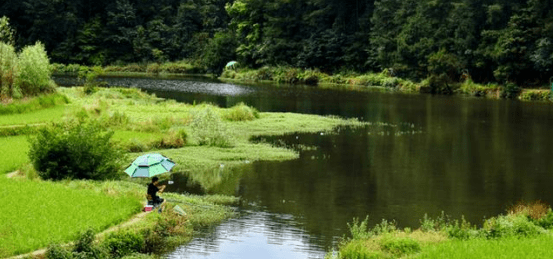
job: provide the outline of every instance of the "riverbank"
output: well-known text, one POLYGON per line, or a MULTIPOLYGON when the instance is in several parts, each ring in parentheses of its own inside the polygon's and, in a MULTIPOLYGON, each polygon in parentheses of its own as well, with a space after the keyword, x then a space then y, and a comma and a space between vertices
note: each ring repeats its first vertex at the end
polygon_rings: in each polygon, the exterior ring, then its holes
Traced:
MULTIPOLYGON (((393 92, 452 95, 459 95, 497 99, 517 99, 523 101, 552 102, 550 85, 539 88, 525 88, 512 84, 503 85, 491 83, 485 84, 479 84, 472 81, 469 75, 465 75, 462 82, 452 82, 440 77, 430 77, 420 82, 416 82, 394 76, 392 72, 385 70, 380 73, 371 73, 361 74, 352 72, 332 75, 316 70, 287 67, 264 67, 257 69, 240 68, 236 69, 225 69, 218 79, 225 81, 246 83, 250 82, 261 83, 298 84, 314 86, 324 88, 332 88, 382 91, 393 92)), ((190 77, 216 78, 215 74, 208 74, 206 69, 194 66, 191 62, 182 61, 178 62, 133 64, 115 66, 97 67, 82 66, 77 64, 51 64, 54 75, 64 75, 79 76, 85 80, 87 75, 100 76, 121 76, 144 77, 172 78, 185 76, 190 77)))
MULTIPOLYGON (((141 245, 133 251, 158 254, 164 251, 152 251, 148 246, 149 242, 163 242, 160 246, 165 250, 187 241, 201 228, 217 223, 233 215, 232 210, 225 206, 236 201, 232 191, 239 175, 231 169, 260 160, 284 160, 296 158, 299 153, 285 147, 277 147, 265 142, 251 143, 251 137, 262 135, 277 135, 294 132, 332 132, 333 128, 342 125, 363 125, 356 120, 344 120, 332 117, 284 113, 260 113, 242 104, 226 109, 204 104, 194 105, 182 104, 148 95, 136 89, 118 88, 85 88, 58 88, 58 93, 66 97, 68 101, 46 109, 56 109, 62 111, 56 119, 40 115, 45 109, 31 109, 22 113, 12 113, 9 125, 25 125, 31 121, 39 127, 74 119, 93 120, 115 132, 114 141, 128 152, 128 161, 145 152, 154 150, 172 158, 177 164, 173 172, 187 175, 194 182, 206 189, 218 188, 228 195, 200 196, 164 194, 170 201, 167 210, 160 214, 152 213, 146 217, 142 227, 133 226, 130 230, 122 230, 111 244, 124 240, 137 240, 141 245), (172 209, 176 205, 182 207, 187 216, 174 213, 172 209)), ((24 206, 32 201, 48 205, 38 208, 28 205, 24 217, 7 208, 1 211, 0 215, 12 215, 10 226, 25 226, 31 231, 26 235, 22 233, 15 245, 23 247, 0 247, 3 256, 11 256, 42 248, 52 240, 63 243, 73 240, 91 226, 66 224, 63 231, 58 231, 56 226, 66 223, 62 207, 71 207, 73 195, 85 195, 80 200, 87 202, 86 193, 92 192, 100 199, 106 198, 127 200, 132 204, 125 210, 126 216, 117 216, 92 228, 92 232, 99 232, 108 227, 126 221, 141 209, 146 180, 126 179, 121 170, 123 180, 112 182, 75 181, 47 182, 40 181, 27 160, 8 160, 8 165, 2 173, 19 168, 23 178, 2 180, 6 186, 18 186, 17 190, 42 189, 53 195, 58 194, 70 200, 49 199, 44 195, 45 200, 35 196, 32 191, 25 192, 25 201, 18 191, 8 192, 4 197, 24 206), (43 240, 35 244, 19 241, 31 238, 32 229, 44 226, 53 227, 57 230, 48 230, 38 239, 43 240), (52 214, 47 224, 39 220, 43 213, 52 214), (35 226, 25 224, 30 221, 40 224, 35 226), (51 186, 55 191, 48 192, 46 186, 51 186), (47 213, 52 210, 59 213, 47 213)), ((9 137, 0 138, 19 148, 18 154, 26 154, 28 150, 26 135, 33 134, 32 130, 14 130, 9 137)), ((100 208, 91 207, 87 214, 96 215, 96 211, 108 210, 117 211, 119 206, 109 207, 99 201, 100 208)), ((2 228, 0 238, 12 241, 10 233, 20 232, 16 227, 10 227, 10 231, 2 228)), ((74 247, 62 248, 55 246, 50 251, 71 252, 74 247)), ((96 247, 101 250, 103 246, 101 241, 96 247)))
POLYGON ((420 228, 414 230, 407 228, 402 230, 396 228, 393 222, 384 221, 372 228, 367 228, 368 218, 361 222, 357 219, 348 225, 351 237, 344 240, 339 246, 337 251, 328 252, 326 259, 347 258, 504 258, 551 258, 553 254, 552 250, 553 232, 553 212, 549 206, 541 202, 534 202, 530 203, 520 203, 508 209, 505 215, 501 215, 485 220, 482 227, 478 228, 463 219, 459 220, 452 220, 443 215, 435 219, 423 218, 420 228))

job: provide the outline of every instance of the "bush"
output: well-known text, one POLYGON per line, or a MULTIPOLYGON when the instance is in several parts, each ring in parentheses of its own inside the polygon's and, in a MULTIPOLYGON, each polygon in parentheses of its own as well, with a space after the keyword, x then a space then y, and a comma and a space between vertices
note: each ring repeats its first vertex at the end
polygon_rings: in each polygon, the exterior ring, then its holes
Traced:
POLYGON ((401 237, 403 238, 395 237, 386 237, 381 240, 380 245, 384 251, 386 251, 396 256, 400 256, 408 254, 412 254, 421 251, 421 245, 415 240, 411 238, 407 237, 401 237))
POLYGON ((242 102, 240 102, 240 103, 236 105, 229 109, 224 113, 223 118, 230 121, 250 121, 259 118, 259 112, 254 108, 250 107, 246 105, 242 102))
POLYGON ((73 258, 94 259, 98 259, 109 258, 106 250, 101 247, 94 245, 95 238, 95 234, 93 230, 89 229, 80 234, 75 243, 73 250, 73 258))
POLYGON ((502 89, 501 93, 501 97, 504 98, 509 99, 513 99, 517 97, 520 93, 521 92, 521 88, 514 83, 510 82, 509 82, 505 84, 505 85, 502 89))
POLYGON ((118 258, 140 252, 144 248, 145 244, 144 238, 142 234, 131 231, 122 231, 111 234, 107 236, 103 243, 106 248, 112 257, 116 257, 118 258))
POLYGON ((193 134, 197 140, 199 145, 203 145, 223 147, 232 147, 233 145, 231 138, 228 133, 226 128, 221 120, 221 118, 215 109, 209 106, 208 106, 203 109, 199 111, 196 111, 193 115, 193 120, 191 126, 193 130, 193 134))
POLYGON ((122 155, 121 150, 118 149, 109 141, 114 132, 104 132, 102 128, 93 122, 87 123, 81 122, 73 123, 55 124, 49 127, 45 127, 39 130, 37 135, 29 139, 31 145, 29 153, 30 159, 41 178, 46 179, 60 180, 65 178, 103 180, 116 178, 121 167, 120 160, 122 155))
POLYGON ((485 237, 491 238, 495 238, 517 236, 534 236, 539 234, 544 233, 544 229, 534 224, 524 215, 516 215, 512 214, 505 216, 499 216, 495 218, 490 219, 485 222, 482 230, 485 237))
POLYGON ((73 254, 67 249, 63 247, 59 244, 51 244, 47 249, 45 254, 45 258, 48 259, 71 259, 73 258, 73 254))
POLYGON ((55 87, 54 83, 51 79, 51 74, 49 60, 43 44, 39 42, 34 45, 25 47, 19 55, 18 60, 18 66, 19 74, 16 78, 15 83, 16 87, 20 88, 23 95, 35 95, 42 92, 52 91, 55 87))

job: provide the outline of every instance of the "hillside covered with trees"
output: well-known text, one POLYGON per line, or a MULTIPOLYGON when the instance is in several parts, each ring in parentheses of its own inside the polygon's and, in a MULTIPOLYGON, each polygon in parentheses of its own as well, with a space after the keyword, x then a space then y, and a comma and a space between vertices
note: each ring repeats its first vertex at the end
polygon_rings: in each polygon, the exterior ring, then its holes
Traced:
POLYGON ((511 82, 527 87, 547 85, 553 73, 553 2, 548 0, 342 0, 163 0, 155 1, 133 0, 88 1, 80 0, 6 0, 0 3, 0 17, 6 15, 10 20, 10 25, 15 31, 15 47, 21 48, 39 41, 43 43, 53 62, 95 65, 120 64, 138 62, 159 62, 185 59, 218 72, 228 60, 237 60, 242 64, 253 68, 280 65, 304 68, 315 68, 328 73, 347 71, 365 72, 389 70, 399 77, 421 80, 431 75, 446 75, 451 81, 458 81, 463 74, 470 75, 475 82, 511 82))

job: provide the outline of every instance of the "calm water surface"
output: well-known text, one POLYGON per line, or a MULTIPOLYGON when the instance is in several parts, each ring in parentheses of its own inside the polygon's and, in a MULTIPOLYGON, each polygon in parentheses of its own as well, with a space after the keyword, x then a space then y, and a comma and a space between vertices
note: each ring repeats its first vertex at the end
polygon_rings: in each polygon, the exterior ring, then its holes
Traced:
MULTIPOLYGON (((335 134, 291 134, 276 138, 259 137, 255 141, 264 141, 296 148, 300 151, 300 159, 283 162, 258 162, 247 164, 240 168, 224 169, 221 174, 229 177, 224 183, 206 192, 217 192, 241 196, 243 204, 238 208, 244 216, 226 222, 170 254, 168 258, 322 258, 347 231, 347 225, 354 217, 363 218, 368 215, 372 225, 384 219, 395 220, 400 227, 418 227, 426 212, 431 218, 440 215, 442 211, 453 218, 464 217, 473 223, 481 224, 484 218, 503 213, 508 206, 520 200, 541 200, 552 204, 553 166, 553 107, 549 104, 423 95, 412 95, 336 90, 324 90, 301 86, 289 87, 252 86, 201 81, 137 79, 108 79, 109 84, 143 88, 160 96, 190 103, 211 102, 227 108, 243 101, 261 111, 307 113, 359 118, 372 124, 360 129, 337 129, 335 134), (302 146, 312 147, 306 150, 302 146)), ((193 184, 177 177, 175 189, 181 191, 194 191, 193 184)))

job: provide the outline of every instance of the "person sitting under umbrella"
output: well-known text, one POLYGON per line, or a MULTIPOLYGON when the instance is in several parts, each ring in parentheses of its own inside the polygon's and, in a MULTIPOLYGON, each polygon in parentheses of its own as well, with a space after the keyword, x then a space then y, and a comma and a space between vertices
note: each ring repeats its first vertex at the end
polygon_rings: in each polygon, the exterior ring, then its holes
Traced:
POLYGON ((148 196, 148 201, 152 201, 153 205, 156 207, 160 206, 159 212, 163 211, 162 210, 161 206, 165 201, 165 200, 157 195, 157 192, 162 193, 166 187, 166 185, 163 185, 159 186, 159 178, 154 176, 152 179, 152 181, 148 186, 147 194, 148 196))

